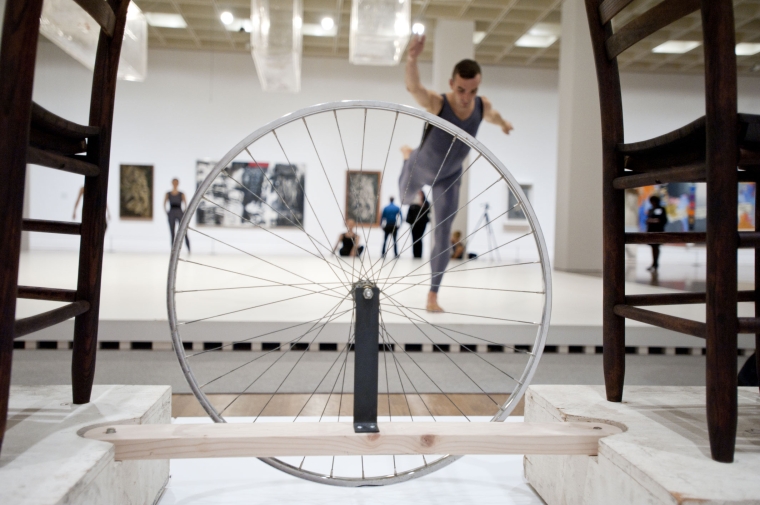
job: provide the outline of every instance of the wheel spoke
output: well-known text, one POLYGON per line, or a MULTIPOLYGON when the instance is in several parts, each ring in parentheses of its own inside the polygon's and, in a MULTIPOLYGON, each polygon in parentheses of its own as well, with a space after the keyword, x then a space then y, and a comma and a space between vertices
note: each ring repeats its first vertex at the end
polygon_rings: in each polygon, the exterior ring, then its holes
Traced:
MULTIPOLYGON (((320 247, 332 255, 332 250, 327 246, 318 240, 306 231, 302 224, 297 218, 295 213, 279 193, 266 174, 262 170, 262 175, 266 178, 270 185, 290 211, 292 215, 296 220, 295 222, 280 212, 259 196, 254 193, 239 181, 227 173, 225 168, 220 174, 235 182, 239 186, 273 211, 278 215, 298 229, 307 237, 318 252, 320 247)), ((263 229, 268 229, 232 212, 227 209, 222 207, 225 210, 249 222, 254 225, 263 229)), ((327 261, 324 255, 320 254, 321 259, 327 261)), ((345 267, 353 268, 353 267, 344 262, 345 267)), ((345 276, 345 271, 341 265, 337 265, 343 270, 345 276)), ((215 202, 211 202, 218 206, 215 202)), ((205 200, 209 200, 204 197, 205 200)))
MULTIPOLYGON (((279 391, 306 354, 307 353, 303 352, 296 361, 293 365, 290 370, 283 379, 269 399, 259 412, 253 422, 255 423, 264 411, 271 401, 279 391)), ((326 325, 323 325, 315 335, 309 344, 309 345, 313 345, 317 337, 319 336, 326 325)), ((333 309, 333 314, 330 315, 333 316, 339 305, 333 309)))
MULTIPOLYGON (((441 163, 432 183, 430 184, 431 188, 434 187, 450 153, 454 145, 458 139, 458 136, 454 135, 445 155, 441 163)), ((411 181, 411 175, 404 193, 401 199, 400 203, 403 204, 411 181)), ((408 240, 406 238, 401 247, 401 253, 398 254, 404 253, 404 246, 408 240)), ((393 270, 398 262, 393 262, 389 275, 392 274, 393 270)), ((382 269, 385 264, 385 255, 383 258, 383 262, 380 268, 380 272, 382 269)), ((415 156, 415 165, 417 158, 419 156, 415 156)), ((407 231, 411 230, 411 227, 407 230, 407 231)), ((430 208, 433 208, 432 204, 430 208)), ((439 225, 436 223, 436 227, 439 225)), ((442 222, 446 220, 445 218, 442 222)))
MULTIPOLYGON (((418 317, 417 321, 427 324, 435 328, 440 332, 453 340, 460 345, 465 345, 455 339, 449 335, 444 330, 452 332, 484 342, 488 344, 497 345, 510 349, 516 353, 525 354, 533 356, 534 353, 496 342, 451 328, 433 323, 423 318, 412 309, 407 309, 418 317)), ((385 309, 385 313, 389 314, 412 319, 410 316, 385 309)))
MULTIPOLYGON (((438 421, 427 404, 407 372, 397 358, 394 352, 393 357, 397 367, 401 370, 414 391, 424 406, 431 418, 436 422, 438 421)), ((396 346, 400 345, 389 333, 384 323, 381 314, 381 327, 388 340, 393 342, 396 346)), ((410 416, 412 416, 411 409, 407 399, 407 405, 410 411, 410 416)), ((401 347, 400 348, 408 357, 408 353, 401 347)))
MULTIPOLYGON (((456 345, 460 345, 460 349, 462 344, 454 338, 441 330, 435 325, 424 319, 411 309, 405 307, 403 308, 413 313, 417 318, 416 320, 429 325, 435 328, 441 333, 442 333, 455 342, 456 345)), ((478 354, 477 352, 473 352, 469 347, 465 346, 465 348, 483 361, 495 368, 503 374, 519 384, 523 384, 519 380, 514 378, 513 376, 502 370, 478 354)), ((426 338, 442 352, 443 350, 435 344, 433 340, 416 324, 414 319, 405 314, 392 313, 395 315, 399 315, 405 317, 411 322, 424 334, 426 338)), ((474 380, 468 375, 468 378, 482 391, 486 394, 474 380)), ((453 360, 445 353, 444 353, 449 360, 453 362, 453 360)), ((402 310, 402 307, 397 305, 397 310, 402 310)), ((498 405, 500 405, 496 402, 490 396, 488 397, 498 405)), ((531 352, 526 354, 528 354, 532 356, 531 352)), ((465 375, 467 374, 462 370, 465 375)), ((509 347, 512 349, 516 350, 516 349, 509 347)))
MULTIPOLYGON (((344 352, 348 353, 348 345, 346 348, 338 353, 338 355, 309 396, 304 404, 298 412, 293 421, 294 423, 300 415, 313 397, 316 393, 319 388, 324 381, 332 370, 335 365, 340 359, 344 352)), ((340 369, 336 377, 336 384, 338 378, 340 375, 340 369)), ((327 405, 326 403, 325 409, 327 405)))
MULTIPOLYGON (((264 171, 253 156, 248 147, 244 148, 248 154, 254 162, 258 168, 262 171, 262 174, 272 188, 286 207, 291 213, 294 218, 295 218, 297 223, 300 228, 306 235, 315 247, 316 249, 318 243, 322 244, 314 238, 311 234, 306 233, 305 228, 302 222, 298 218, 296 213, 290 206, 287 201, 283 196, 277 189, 276 185, 274 185, 267 175, 265 169, 264 171)), ((343 272, 344 276, 346 276, 346 281, 350 284, 354 283, 349 279, 345 270, 342 266, 341 269, 343 272)), ((326 241, 329 245, 330 241, 325 234, 326 241)), ((299 181, 299 185, 304 193, 305 198, 305 192, 299 181)), ((292 171, 292 164, 288 161, 289 165, 292 171)), ((338 259, 338 262, 341 263, 341 259, 338 259)), ((349 268, 354 269, 351 265, 349 268)), ((293 222, 289 220, 289 222, 293 222)))
MULTIPOLYGON (((422 236, 419 240, 421 240, 433 232, 446 221, 455 217, 461 209, 469 205, 469 204, 480 196, 492 186, 499 182, 499 180, 497 180, 477 195, 471 199, 464 205, 461 206, 456 212, 440 221, 422 236)), ((436 258, 443 254, 448 254, 451 252, 447 249, 445 249, 412 271, 413 272, 433 261, 436 258)), ((484 226, 477 228, 471 233, 466 236, 463 240, 465 240, 484 227, 484 226)), ((511 209, 509 209, 497 217, 497 218, 507 214, 511 209)), ((402 249, 402 253, 409 249, 408 248, 402 249)), ((384 284, 382 289, 386 288, 386 284, 384 284)), ((392 269, 388 275, 392 274, 392 269)))
MULTIPOLYGON (((347 173, 351 168, 347 159, 347 155, 340 125, 337 116, 337 112, 333 110, 333 113, 339 138, 343 156, 345 161, 347 173)), ((366 269, 364 266, 364 262, 360 260, 360 276, 366 276, 366 269)), ((365 249, 369 256, 369 245, 366 240, 366 234, 365 236, 365 249)), ((365 110, 365 126, 366 124, 366 108, 365 110)), ((362 160, 363 158, 363 145, 362 147, 362 160)), ((349 191, 349 188, 346 190, 349 191)))
MULTIPOLYGON (((313 283, 321 287, 327 287, 319 283, 311 280, 301 275, 286 269, 278 265, 246 251, 230 244, 198 230, 194 228, 188 227, 188 229, 213 240, 242 253, 285 272, 308 282, 313 283)), ((327 288, 330 290, 334 290, 336 288, 327 288)))
POLYGON ((313 292, 295 296, 284 299, 274 301, 248 307, 215 315, 183 322, 179 322, 180 325, 187 325, 216 318, 259 308, 306 297, 317 294, 322 294, 326 291, 330 291, 330 288, 328 290, 313 292))
POLYGON ((305 201, 314 215, 318 225, 320 228, 327 242, 330 243, 330 239, 328 238, 325 230, 320 220, 319 219, 318 214, 314 209, 308 196, 305 190, 299 180, 295 171, 294 166, 291 162, 280 140, 276 130, 272 130, 272 133, 276 140, 283 154, 295 177, 299 188, 300 188, 303 193, 305 201))
MULTIPOLYGON (((507 242, 488 251, 485 254, 515 242, 525 237, 533 234, 533 230, 525 234, 507 242)), ((446 274, 448 271, 473 261, 475 259, 469 259, 462 262, 462 263, 446 269, 442 272, 431 272, 431 277, 437 273, 446 274)), ((415 285, 419 285, 426 280, 422 280, 415 284, 407 287, 392 294, 396 295, 409 289, 415 285)), ((398 283, 398 280, 388 285, 387 283, 380 289, 384 290, 388 289, 398 283)), ((412 273, 418 270, 431 262, 433 258, 432 258, 411 272, 412 273)), ((476 230, 472 233, 476 233, 479 230, 476 230)))
MULTIPOLYGON (((323 163, 307 123, 306 118, 301 118, 305 127, 318 160, 335 202, 345 227, 348 228, 347 218, 342 209, 338 200, 323 163)), ((352 265, 352 285, 355 280, 356 270, 352 265)), ((360 270, 361 268, 361 261, 360 263, 360 270)))
MULTIPOLYGON (((241 369, 250 364, 255 362, 269 354, 282 351, 283 344, 279 344, 275 348, 265 352, 261 355, 254 358, 238 366, 227 372, 204 383, 200 387, 201 389, 227 376, 236 371, 241 369)), ((334 316, 321 324, 314 323, 312 327, 301 335, 289 341, 285 342, 285 344, 289 344, 298 343, 302 338, 318 328, 323 327, 330 322, 336 319, 349 311, 347 310, 334 316)), ((316 321, 320 321, 326 317, 324 316, 316 321)), ((285 352, 290 349, 288 345, 288 348, 285 352)), ((281 357, 282 357, 286 354, 283 353, 281 357)), ((249 388, 254 384, 252 383, 249 388)))
MULTIPOLYGON (((347 340, 345 345, 345 349, 346 353, 344 358, 344 362, 341 368, 345 382, 345 377, 347 366, 347 361, 350 347, 352 339, 352 334, 351 330, 353 326, 354 317, 353 308, 352 310, 352 314, 347 340)), ((318 422, 322 422, 321 421, 329 404, 329 402, 335 390, 338 381, 341 376, 341 371, 339 371, 330 393, 320 416, 318 422)), ((339 404, 338 413, 338 420, 340 416, 340 406, 339 404)))
MULTIPOLYGON (((335 284, 341 284, 336 288, 331 288, 334 290, 346 287, 342 281, 338 281, 318 283, 314 282, 300 283, 285 283, 235 271, 190 260, 179 258, 178 261, 234 274, 266 282, 270 282, 274 284, 274 287, 294 287, 305 291, 314 292, 303 287, 304 286, 313 286, 326 287, 326 285, 335 284)), ((182 293, 203 290, 175 290, 174 293, 182 293)), ((233 288, 220 288, 223 289, 235 289, 233 288)))
MULTIPOLYGON (((430 376, 409 354, 406 350, 402 348, 402 351, 417 367, 430 381, 449 401, 469 422, 471 420, 464 413, 456 404, 430 376)), ((390 339, 398 345, 398 342, 388 332, 386 327, 385 331, 389 339, 390 339)))
MULTIPOLYGON (((441 194, 438 198, 434 199, 430 205, 430 208, 445 194, 460 181, 464 174, 467 173, 474 164, 480 158, 480 154, 467 168, 463 170, 441 194)), ((418 214, 418 217, 412 225, 401 233, 399 239, 403 239, 407 234, 411 233, 411 229, 417 222, 420 216, 418 214)), ((409 248, 404 249, 403 246, 399 256, 409 248)), ((500 179, 497 179, 488 189, 495 184, 499 182, 500 179)), ((419 240, 422 240, 428 234, 424 234, 419 240)), ((416 241, 411 244, 412 248, 417 241, 416 241)), ((469 204, 469 201, 465 206, 469 204)), ((461 208, 456 211, 458 212, 461 208)), ((416 158, 415 161, 416 164, 416 158)))
POLYGON ((301 250, 314 257, 322 260, 329 265, 341 267, 340 265, 336 265, 326 259, 323 255, 319 255, 302 247, 272 231, 266 227, 260 225, 220 205, 205 197, 204 200, 229 213, 240 218, 241 219, 248 222, 254 226, 301 250))
MULTIPOLYGON (((267 332, 256 336, 234 341, 228 344, 225 344, 201 351, 197 353, 184 356, 187 358, 192 358, 200 355, 225 349, 226 348, 234 346, 236 344, 248 342, 267 336, 271 335, 311 323, 315 323, 325 318, 321 317, 316 319, 315 319, 283 328, 267 332)), ((348 309, 339 314, 338 317, 348 312, 354 309, 348 309)), ((277 349, 279 349, 278 345, 277 349)))
MULTIPOLYGON (((387 167, 390 151, 392 145, 398 118, 398 112, 396 112, 390 137, 380 178, 381 184, 384 178, 387 167)), ((376 276, 374 270, 375 263, 372 262, 370 253, 369 252, 369 239, 371 236, 372 231, 374 227, 370 227, 370 229, 365 240, 367 252, 367 259, 370 266, 369 270, 371 278, 376 282, 376 276)), ((380 206, 380 191, 377 191, 376 204, 375 208, 377 213, 380 206)))
MULTIPOLYGON (((496 316, 486 316, 470 314, 462 313, 447 311, 446 314, 458 315, 482 319, 489 319, 510 322, 518 323, 528 325, 540 325, 540 323, 538 322, 527 321, 514 319, 495 317, 496 316)), ((423 311, 427 309, 425 309, 414 307, 408 307, 409 309, 423 311)), ((382 305, 385 302, 381 302, 382 305)))
MULTIPOLYGON (((493 399, 475 380, 450 357, 448 353, 444 352, 439 345, 434 342, 425 331, 420 328, 418 324, 410 318, 406 317, 424 336, 440 352, 471 382, 496 405, 499 406, 501 405, 493 399)), ((397 309, 402 310, 393 300, 389 298, 397 309)))
MULTIPOLYGON (((219 414, 220 416, 247 391, 268 371, 292 350, 292 342, 290 348, 286 349, 281 355, 239 393, 235 397, 232 401, 225 406, 219 414)), ((342 302, 339 302, 331 311, 334 313, 330 316, 326 316, 328 321, 321 325, 316 336, 313 338, 315 339, 326 325, 332 320, 334 320, 335 316, 334 311, 339 307, 342 302)), ((298 342, 310 332, 306 332, 297 339, 296 338, 295 343, 298 342)), ((254 421, 255 422, 266 407, 266 404, 256 417, 254 421)), ((242 367, 238 367, 239 370, 242 367)), ((268 406, 269 401, 267 403, 268 406)))

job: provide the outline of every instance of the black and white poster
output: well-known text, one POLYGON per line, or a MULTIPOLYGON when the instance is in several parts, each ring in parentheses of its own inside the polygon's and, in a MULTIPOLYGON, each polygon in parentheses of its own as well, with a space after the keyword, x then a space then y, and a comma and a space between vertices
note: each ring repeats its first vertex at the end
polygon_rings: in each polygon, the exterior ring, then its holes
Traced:
MULTIPOLYGON (((303 225, 305 178, 303 166, 279 163, 232 162, 214 181, 207 191, 205 200, 201 201, 198 207, 196 218, 199 225, 233 227, 297 227, 303 225)), ((196 167, 196 182, 199 187, 217 163, 208 161, 198 161, 196 167)))

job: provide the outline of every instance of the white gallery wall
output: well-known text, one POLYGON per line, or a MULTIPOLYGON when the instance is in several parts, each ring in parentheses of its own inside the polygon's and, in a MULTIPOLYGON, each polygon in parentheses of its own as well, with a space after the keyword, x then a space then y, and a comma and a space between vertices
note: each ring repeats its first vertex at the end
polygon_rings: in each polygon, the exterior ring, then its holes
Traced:
MULTIPOLYGON (((299 94, 262 93, 249 55, 176 51, 150 51, 148 77, 144 83, 118 82, 109 185, 110 220, 106 236, 106 248, 115 251, 169 252, 169 231, 162 203, 173 176, 181 179, 180 189, 190 196, 194 192, 196 160, 202 159, 218 160, 249 133, 282 115, 316 103, 352 99, 369 99, 414 104, 403 83, 403 67, 358 67, 340 59, 304 59, 302 90, 299 94), (120 164, 146 164, 155 166, 154 220, 150 221, 120 220, 118 214, 120 164)), ((477 137, 521 180, 533 184, 536 208, 549 240, 552 235, 556 125, 556 71, 495 68, 485 68, 482 91, 515 125, 515 131, 507 137, 496 127, 484 122, 477 137)), ((86 123, 91 73, 50 44, 43 42, 40 46, 34 94, 35 102, 64 117, 86 123)), ((70 218, 82 178, 31 165, 31 218, 60 219, 70 218)), ((292 161, 306 164, 306 194, 318 214, 335 211, 336 205, 332 197, 325 199, 325 191, 329 191, 310 143, 287 153, 292 161)), ((401 165, 400 145, 419 143, 422 123, 399 120, 383 181, 382 200, 399 195, 398 182, 401 165)), ((340 116, 350 168, 360 168, 361 119, 359 114, 340 116)), ((221 239, 233 233, 238 241, 246 233, 252 248, 272 253, 293 252, 264 231, 255 229, 215 231, 221 239)), ((31 249, 73 249, 79 245, 74 237, 32 234, 31 249)), ((391 124, 387 119, 378 132, 366 132, 366 151, 376 150, 375 161, 387 152, 391 124)), ((342 155, 333 163, 323 160, 339 201, 343 206, 346 168, 342 155)), ((335 219, 322 223, 332 243, 343 229, 337 211, 335 219)), ((281 152, 269 142, 271 149, 256 160, 273 163, 286 162, 281 152)), ((305 224, 310 234, 315 223, 307 202, 305 224)), ((430 82, 431 64, 421 66, 423 81, 430 82)), ((382 161, 368 164, 366 153, 364 169, 382 170, 382 161)), ((201 240, 193 250, 210 251, 211 245, 201 240)), ((380 248, 380 233, 374 232, 376 248, 380 248)), ((236 159, 249 161, 246 153, 236 159)), ((506 190, 498 197, 506 202, 506 190)), ((213 252, 224 252, 217 246, 213 252)))
MULTIPOLYGON (((148 77, 144 83, 118 82, 109 185, 110 219, 106 236, 107 251, 169 252, 169 227, 161 204, 174 176, 189 199, 194 191, 196 160, 218 160, 251 132, 280 116, 316 103, 352 99, 380 100, 415 105, 403 85, 403 67, 354 66, 341 59, 303 59, 302 91, 298 94, 262 93, 250 55, 177 51, 150 51, 148 77), (154 165, 154 216, 150 222, 119 219, 119 164, 154 165)), ((496 127, 483 122, 477 138, 499 158, 520 183, 533 185, 530 197, 551 252, 554 245, 555 193, 564 189, 556 187, 558 95, 556 70, 485 67, 481 91, 516 128, 508 137, 496 127)), ((623 76, 627 141, 635 141, 676 128, 704 113, 701 76, 633 74, 623 76)), ((365 135, 365 160, 360 162, 363 117, 359 114, 341 116, 349 167, 382 170, 382 157, 391 147, 382 190, 383 206, 391 195, 398 197, 398 176, 401 165, 400 146, 405 143, 417 146, 421 124, 400 121, 392 142, 388 143, 392 119, 377 113, 365 135)), ((35 102, 66 118, 87 123, 91 73, 50 43, 40 43, 34 94, 35 102)), ((305 220, 307 232, 334 240, 343 229, 337 208, 312 147, 295 134, 288 150, 290 161, 305 164, 307 205, 305 220), (309 204, 323 220, 324 234, 315 221, 309 204)), ((30 214, 31 218, 63 220, 71 218, 82 178, 41 167, 30 166, 30 214)), ((232 238, 252 252, 287 254, 299 251, 260 229, 216 229, 219 239, 232 238)), ((760 114, 760 78, 741 78, 740 83, 740 110, 760 114)), ((339 150, 340 156, 322 161, 340 204, 344 202, 346 162, 339 150)), ((44 234, 31 234, 31 249, 66 250, 78 248, 77 238, 44 234)), ((261 147, 260 161, 275 163, 287 161, 273 142, 261 147)), ((506 190, 487 195, 494 217, 506 208, 506 190)), ((194 252, 227 252, 218 244, 196 237, 193 243, 194 252)), ((481 189, 489 172, 481 169, 471 177, 470 195, 481 189)), ((499 218, 493 228, 501 244, 510 232, 504 231, 505 217, 499 218)), ((485 234, 478 234, 470 241, 470 250, 485 251, 485 234)), ((431 82, 431 65, 421 65, 423 84, 431 82)), ((379 249, 381 237, 375 230, 369 247, 379 249)), ((471 210, 468 224, 471 229, 479 217, 478 209, 471 210)), ((314 125, 320 136, 329 130, 314 125)), ((246 153, 236 159, 248 161, 246 153)), ((332 140, 321 140, 317 142, 328 145, 332 140)))

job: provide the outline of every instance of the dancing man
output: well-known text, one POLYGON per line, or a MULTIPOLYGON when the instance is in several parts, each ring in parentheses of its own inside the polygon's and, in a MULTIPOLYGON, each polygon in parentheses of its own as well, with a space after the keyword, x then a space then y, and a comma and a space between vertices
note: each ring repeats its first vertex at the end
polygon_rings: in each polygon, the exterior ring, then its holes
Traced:
MULTIPOLYGON (((451 229, 458 206, 462 164, 470 149, 459 140, 452 145, 452 135, 436 128, 430 128, 425 133, 422 143, 404 162, 399 182, 401 204, 411 204, 417 194, 426 184, 432 187, 432 207, 434 214, 433 243, 431 258, 432 280, 426 308, 432 312, 442 312, 437 297, 443 274, 449 261, 451 229)), ((454 68, 450 82, 450 92, 439 94, 427 89, 421 83, 416 59, 424 50, 425 35, 412 37, 408 50, 405 79, 406 87, 420 106, 428 112, 436 115, 454 124, 474 137, 482 119, 499 126, 506 135, 514 128, 494 109, 488 99, 477 94, 481 79, 481 69, 477 62, 466 59, 459 62, 454 68)))

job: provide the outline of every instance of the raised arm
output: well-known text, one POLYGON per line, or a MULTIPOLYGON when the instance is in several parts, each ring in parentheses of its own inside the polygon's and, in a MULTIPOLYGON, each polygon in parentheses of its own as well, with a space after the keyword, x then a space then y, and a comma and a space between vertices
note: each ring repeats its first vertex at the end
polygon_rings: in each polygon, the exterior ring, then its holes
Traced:
POLYGON ((483 107, 484 119, 488 122, 500 126, 502 130, 505 134, 509 134, 514 129, 511 123, 503 118, 493 107, 490 101, 485 97, 481 97, 483 102, 483 107))
POLYGON ((441 111, 443 104, 442 97, 438 94, 425 88, 421 83, 417 60, 424 48, 425 36, 413 35, 410 41, 407 53, 407 58, 405 78, 406 89, 411 93, 417 103, 428 112, 436 115, 441 111))

